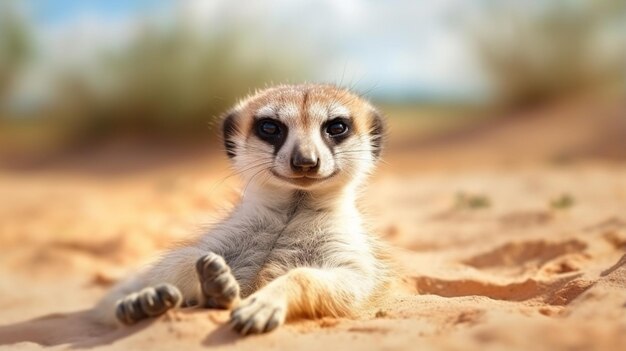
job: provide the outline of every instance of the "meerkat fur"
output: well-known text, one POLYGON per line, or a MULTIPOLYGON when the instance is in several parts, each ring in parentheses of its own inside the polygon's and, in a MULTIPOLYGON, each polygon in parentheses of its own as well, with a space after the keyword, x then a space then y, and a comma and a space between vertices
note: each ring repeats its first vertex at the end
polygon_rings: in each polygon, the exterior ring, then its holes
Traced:
POLYGON ((208 308, 231 309, 230 326, 243 335, 271 331, 289 319, 331 316, 353 316, 380 294, 389 277, 383 251, 375 238, 368 234, 357 207, 358 192, 379 159, 385 127, 382 117, 370 103, 353 93, 331 85, 277 85, 255 93, 242 100, 222 118, 221 130, 225 149, 235 169, 243 179, 246 188, 241 200, 227 218, 192 243, 169 251, 156 263, 113 289, 93 310, 98 319, 110 323, 131 324, 143 319, 160 315, 172 308, 195 305, 208 308))

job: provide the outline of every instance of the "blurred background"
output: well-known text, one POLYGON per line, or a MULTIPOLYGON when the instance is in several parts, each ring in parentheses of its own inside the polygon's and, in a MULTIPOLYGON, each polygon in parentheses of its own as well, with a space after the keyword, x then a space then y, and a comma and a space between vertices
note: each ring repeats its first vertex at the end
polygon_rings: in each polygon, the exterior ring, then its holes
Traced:
MULTIPOLYGON (((299 1, 277 0, 260 2, 232 1, 99 0, 89 1, 42 0, 4 1, 0 4, 0 165, 22 168, 44 167, 76 154, 93 155, 95 151, 123 144, 122 151, 156 144, 165 149, 214 144, 216 118, 239 98, 263 86, 280 83, 315 82, 334 83, 360 92, 381 106, 395 127, 393 142, 410 152, 419 143, 462 138, 463 130, 475 130, 532 114, 550 118, 559 113, 539 113, 556 105, 573 107, 572 115, 584 110, 590 124, 604 124, 618 142, 614 125, 596 115, 625 99, 626 71, 626 2, 618 0, 570 1, 426 1, 299 1)), ((619 147, 591 144, 604 156, 617 157, 619 147)), ((555 137, 568 137, 565 117, 555 137)))
POLYGON ((626 209, 626 1, 622 0, 317 0, 74 0, 0 0, 0 344, 30 341, 19 346, 60 345, 129 349, 189 345, 189 349, 233 340, 233 335, 202 312, 175 315, 176 323, 156 323, 141 333, 113 333, 95 328, 81 316, 61 313, 90 308, 114 283, 179 240, 188 240, 226 215, 244 188, 230 168, 216 129, 218 117, 237 100, 256 89, 279 83, 321 82, 337 84, 367 96, 388 118, 389 136, 382 160, 359 204, 371 211, 372 232, 392 245, 394 257, 404 271, 405 294, 369 320, 330 322, 304 332, 277 334, 279 339, 248 338, 252 350, 264 342, 306 340, 308 332, 346 350, 360 342, 367 348, 387 342, 390 348, 414 349, 416 342, 431 349, 456 344, 445 349, 509 349, 517 343, 519 350, 538 349, 534 343, 543 341, 546 350, 594 349, 590 343, 605 342, 604 350, 625 350, 626 209))

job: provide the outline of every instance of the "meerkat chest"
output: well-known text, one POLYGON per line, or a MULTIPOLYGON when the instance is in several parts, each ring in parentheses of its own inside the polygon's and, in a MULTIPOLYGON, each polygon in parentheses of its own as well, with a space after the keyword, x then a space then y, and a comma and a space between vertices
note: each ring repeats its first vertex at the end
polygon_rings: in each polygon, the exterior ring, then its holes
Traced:
POLYGON ((269 221, 260 226, 258 223, 243 231, 241 239, 229 250, 224 255, 240 284, 244 295, 251 293, 259 287, 294 268, 305 266, 321 266, 335 252, 332 247, 340 244, 341 236, 333 227, 332 222, 324 218, 311 215, 297 216, 288 222, 274 221, 269 221))

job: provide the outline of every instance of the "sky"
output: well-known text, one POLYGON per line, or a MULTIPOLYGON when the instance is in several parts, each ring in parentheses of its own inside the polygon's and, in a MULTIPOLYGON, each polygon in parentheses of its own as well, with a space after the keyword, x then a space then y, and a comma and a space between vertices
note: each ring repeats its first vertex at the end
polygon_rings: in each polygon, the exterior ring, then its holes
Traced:
POLYGON ((462 19, 475 9, 475 1, 455 0, 390 0, 384 1, 358 0, 277 0, 255 1, 233 0, 152 0, 96 0, 80 1, 58 0, 25 0, 26 12, 35 25, 41 48, 48 57, 48 64, 59 62, 78 64, 102 47, 124 45, 138 28, 139 19, 146 15, 162 18, 165 22, 172 13, 183 12, 191 25, 201 32, 212 33, 221 26, 240 26, 247 29, 250 43, 278 42, 286 49, 303 54, 314 62, 315 73, 311 80, 340 83, 386 98, 471 99, 481 96, 485 88, 479 67, 474 60, 462 19))

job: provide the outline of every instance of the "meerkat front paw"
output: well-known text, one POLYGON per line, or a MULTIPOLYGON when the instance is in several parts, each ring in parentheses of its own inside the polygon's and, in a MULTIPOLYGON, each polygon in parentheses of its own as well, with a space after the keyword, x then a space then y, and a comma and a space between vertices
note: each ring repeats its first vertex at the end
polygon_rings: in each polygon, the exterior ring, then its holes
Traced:
POLYGON ((232 273, 230 268, 222 257, 214 253, 209 253, 198 260, 196 264, 196 268, 199 278, 205 307, 212 308, 229 309, 238 301, 240 289, 238 283, 232 273))
POLYGON ((170 309, 179 306, 182 301, 182 296, 179 290, 174 286, 170 284, 164 284, 154 287, 145 288, 137 293, 130 294, 117 302, 116 309, 116 316, 119 321, 128 325, 133 324, 143 319, 150 317, 155 317, 163 314, 170 309))
POLYGON ((238 332, 243 335, 266 333, 272 331, 285 322, 287 311, 287 304, 285 299, 282 299, 278 296, 270 296, 273 294, 265 294, 261 293, 252 295, 243 301, 239 307, 232 311, 229 324, 238 332))

